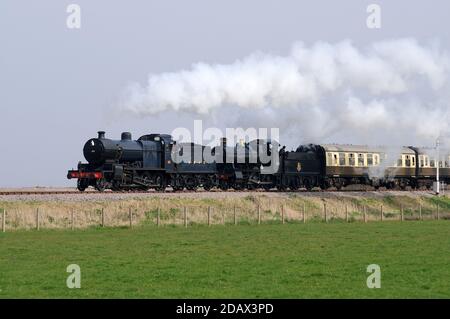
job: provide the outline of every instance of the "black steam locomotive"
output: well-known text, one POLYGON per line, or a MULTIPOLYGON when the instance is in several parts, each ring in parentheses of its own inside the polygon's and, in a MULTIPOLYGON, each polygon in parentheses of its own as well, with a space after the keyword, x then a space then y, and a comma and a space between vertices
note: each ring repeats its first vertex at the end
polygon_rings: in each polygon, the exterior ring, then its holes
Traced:
POLYGON ((224 190, 233 189, 240 190, 247 189, 251 190, 259 188, 285 190, 311 189, 317 187, 324 189, 333 188, 338 189, 350 185, 369 185, 375 188, 384 187, 389 189, 424 188, 431 188, 435 179, 439 165, 441 180, 446 183, 450 180, 450 157, 447 152, 437 161, 432 149, 409 147, 398 149, 391 149, 384 147, 375 147, 331 144, 319 145, 312 144, 299 146, 295 151, 285 151, 285 146, 279 150, 278 142, 260 139, 227 147, 226 139, 222 139, 222 144, 213 148, 192 143, 178 143, 168 134, 150 134, 133 141, 131 133, 123 132, 119 141, 105 138, 105 132, 100 131, 97 138, 89 139, 84 146, 83 153, 88 163, 79 163, 77 170, 69 170, 67 177, 71 179, 77 179, 77 187, 81 192, 91 185, 100 192, 109 189, 114 191, 155 189, 162 192, 169 186, 175 191, 186 189, 195 190, 200 187, 206 190, 217 188, 224 190))

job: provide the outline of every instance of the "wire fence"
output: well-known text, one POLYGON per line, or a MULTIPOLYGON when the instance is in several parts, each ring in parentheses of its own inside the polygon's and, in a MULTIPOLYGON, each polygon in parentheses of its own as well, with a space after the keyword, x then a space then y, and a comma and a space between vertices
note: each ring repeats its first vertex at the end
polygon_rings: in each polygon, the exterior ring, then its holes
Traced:
POLYGON ((165 208, 155 207, 147 209, 128 207, 128 209, 108 210, 101 207, 97 209, 79 210, 72 209, 64 213, 49 209, 36 208, 30 209, 0 209, 1 227, 1 232, 23 229, 79 229, 93 227, 104 227, 181 226, 188 227, 194 225, 235 225, 246 224, 253 225, 273 223, 284 224, 288 223, 333 222, 356 222, 432 220, 450 219, 449 209, 438 204, 434 206, 420 204, 415 206, 410 205, 388 206, 361 205, 357 204, 328 205, 325 201, 322 205, 307 203, 297 205, 281 205, 275 210, 258 205, 253 208, 235 206, 230 209, 219 208, 211 206, 181 206, 165 208))

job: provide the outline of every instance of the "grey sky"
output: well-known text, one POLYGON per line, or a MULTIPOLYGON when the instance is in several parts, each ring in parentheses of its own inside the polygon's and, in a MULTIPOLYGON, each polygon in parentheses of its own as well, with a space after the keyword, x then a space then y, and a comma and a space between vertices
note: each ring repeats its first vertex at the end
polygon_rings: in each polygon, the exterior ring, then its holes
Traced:
POLYGON ((83 159, 82 146, 89 137, 95 136, 97 130, 104 129, 109 137, 118 137, 121 131, 131 131, 134 137, 151 132, 170 132, 177 126, 192 126, 192 117, 173 113, 150 118, 138 119, 132 116, 121 119, 108 116, 109 108, 116 100, 118 94, 130 81, 145 83, 149 72, 156 73, 189 68, 192 63, 200 61, 211 63, 230 63, 257 50, 284 55, 295 41, 303 41, 308 44, 318 41, 336 42, 347 39, 362 45, 378 40, 412 36, 419 40, 438 39, 446 50, 450 49, 449 19, 450 2, 446 1, 314 1, 256 1, 197 1, 81 1, 36 1, 2 0, 0 6, 0 187, 17 186, 49 186, 74 185, 65 178, 66 171, 83 159), (382 11, 382 28, 374 30, 366 27, 366 6, 371 3, 380 3, 382 11), (71 30, 66 28, 66 6, 74 2, 81 6, 81 30, 71 30))

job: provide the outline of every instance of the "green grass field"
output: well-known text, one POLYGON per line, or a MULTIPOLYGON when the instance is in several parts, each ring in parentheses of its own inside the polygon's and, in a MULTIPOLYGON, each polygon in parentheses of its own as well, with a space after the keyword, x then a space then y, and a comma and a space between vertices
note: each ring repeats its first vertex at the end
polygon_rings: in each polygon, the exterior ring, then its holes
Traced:
POLYGON ((81 298, 275 298, 375 298, 450 297, 450 221, 416 222, 333 223, 242 225, 215 226, 169 227, 157 228, 153 226, 109 229, 23 231, 0 233, 0 298, 81 298), (67 289, 66 284, 66 267, 73 262, 81 267, 81 289, 67 289), (378 264, 381 268, 381 289, 368 289, 366 285, 368 264, 378 264))

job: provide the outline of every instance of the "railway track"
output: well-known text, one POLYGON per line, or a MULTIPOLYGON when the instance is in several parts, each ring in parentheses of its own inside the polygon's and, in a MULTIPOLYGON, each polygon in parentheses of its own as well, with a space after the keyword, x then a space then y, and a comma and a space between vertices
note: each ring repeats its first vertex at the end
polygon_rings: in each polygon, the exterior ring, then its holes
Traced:
POLYGON ((218 189, 212 191, 196 190, 198 191, 191 190, 175 191, 171 190, 163 192, 151 191, 142 191, 138 190, 128 191, 109 191, 99 192, 95 190, 89 190, 82 192, 76 190, 70 191, 72 190, 64 191, 60 190, 38 191, 20 191, 16 190, 8 191, 0 191, 0 196, 17 195, 73 195, 100 194, 104 195, 111 194, 148 194, 175 193, 183 194, 188 193, 202 193, 209 192, 220 193, 224 192, 237 193, 241 192, 246 193, 308 193, 315 192, 313 193, 328 192, 359 192, 374 191, 378 192, 391 191, 417 192, 422 191, 428 191, 426 190, 417 190, 409 189, 411 190, 391 189, 387 190, 381 189, 377 190, 373 189, 343 189, 339 190, 333 189, 327 189, 325 190, 319 189, 307 191, 308 190, 291 190, 281 191, 273 189, 274 190, 231 190, 225 191, 218 189))
MULTIPOLYGON (((78 191, 0 191, 0 195, 6 196, 9 195, 46 195, 65 194, 84 194, 78 191)), ((92 191, 87 191, 89 192, 85 192, 85 194, 90 194, 90 193, 94 194, 98 192, 92 191)))

